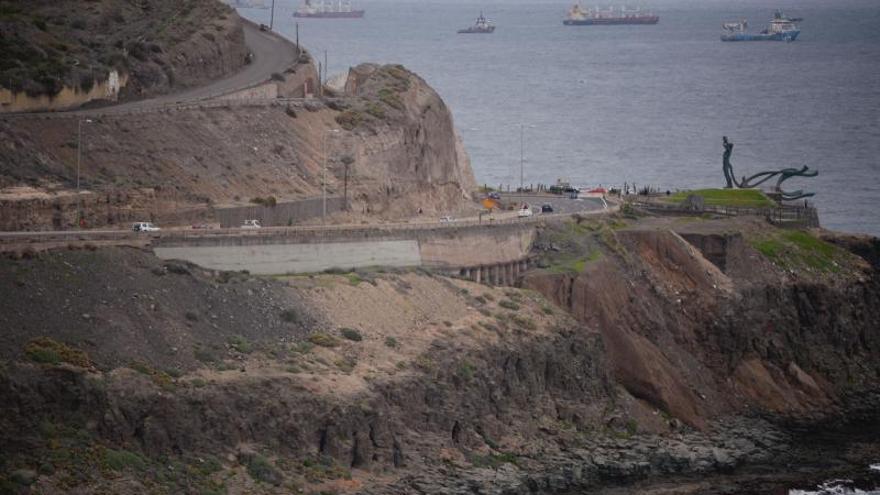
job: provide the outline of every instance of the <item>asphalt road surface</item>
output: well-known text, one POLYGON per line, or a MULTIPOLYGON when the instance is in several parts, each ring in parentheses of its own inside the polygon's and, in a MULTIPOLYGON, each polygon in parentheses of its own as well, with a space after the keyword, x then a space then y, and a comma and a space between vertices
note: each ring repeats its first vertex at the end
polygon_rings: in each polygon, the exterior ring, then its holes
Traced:
POLYGON ((78 110, 70 113, 81 114, 98 113, 105 114, 157 107, 171 104, 191 102, 219 96, 255 86, 269 80, 273 73, 282 73, 294 64, 298 56, 295 44, 274 33, 261 31, 257 25, 244 21, 243 25, 245 42, 249 50, 253 55, 253 60, 232 75, 205 85, 158 97, 88 110, 78 110))
POLYGON ((581 212, 591 211, 605 208, 601 198, 590 197, 575 199, 571 199, 565 196, 549 195, 542 195, 538 196, 534 195, 506 194, 501 194, 502 201, 506 204, 515 204, 517 209, 523 204, 528 204, 535 214, 541 214, 541 207, 545 204, 551 204, 554 214, 571 214, 581 212))

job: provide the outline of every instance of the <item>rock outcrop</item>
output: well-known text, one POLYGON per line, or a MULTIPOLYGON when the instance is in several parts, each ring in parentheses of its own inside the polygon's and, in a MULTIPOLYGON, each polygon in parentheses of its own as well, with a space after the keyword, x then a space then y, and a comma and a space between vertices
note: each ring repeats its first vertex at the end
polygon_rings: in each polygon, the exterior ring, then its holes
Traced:
POLYGON ((127 100, 142 98, 204 83, 231 73, 247 63, 248 50, 244 43, 242 21, 232 8, 215 0, 133 2, 118 0, 105 0, 86 3, 71 1, 33 1, 25 6, 11 3, 4 5, 0 23, 0 50, 3 54, 0 70, 0 111, 59 110, 76 107, 96 99, 127 100))
MULTIPOLYGON (((278 203, 321 197, 325 167, 328 197, 348 196, 351 215, 413 216, 417 211, 448 214, 467 207, 475 183, 469 161, 454 130, 451 114, 438 95, 417 76, 397 66, 378 68, 357 97, 280 103, 270 100, 242 104, 233 100, 176 109, 94 117, 83 126, 80 205, 68 196, 76 180, 77 117, 24 117, 0 121, 3 153, 0 159, 0 184, 6 187, 28 185, 45 194, 17 199, 14 194, 5 194, 2 230, 63 229, 76 224, 76 215, 82 212, 87 226, 114 225, 147 219, 163 224, 214 220, 214 207, 250 205, 252 200, 274 198, 278 203)), ((300 77, 313 68, 309 62, 285 77, 300 77)))

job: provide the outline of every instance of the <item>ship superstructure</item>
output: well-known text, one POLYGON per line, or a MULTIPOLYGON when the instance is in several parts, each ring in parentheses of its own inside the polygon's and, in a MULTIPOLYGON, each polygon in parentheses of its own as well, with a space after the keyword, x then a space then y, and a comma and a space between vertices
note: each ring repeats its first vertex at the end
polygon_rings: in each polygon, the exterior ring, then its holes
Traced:
POLYGON ((336 2, 324 0, 304 0, 304 4, 297 9, 293 15, 294 17, 313 18, 360 18, 364 16, 365 10, 354 10, 350 1, 346 0, 337 0, 336 2))
POLYGON ((495 26, 491 21, 485 18, 482 11, 476 20, 474 25, 470 27, 464 29, 458 30, 458 33, 463 34, 488 34, 494 32, 495 26))
POLYGON ((797 25, 802 19, 798 18, 788 18, 781 11, 777 10, 768 27, 759 33, 749 33, 745 31, 748 23, 744 20, 737 22, 722 23, 722 30, 721 41, 795 41, 801 31, 797 25))
POLYGON ((639 9, 616 8, 612 7, 603 10, 598 7, 592 9, 588 8, 584 9, 578 4, 574 4, 563 21, 563 25, 626 25, 630 24, 643 25, 657 24, 659 21, 659 16, 643 12, 639 9))

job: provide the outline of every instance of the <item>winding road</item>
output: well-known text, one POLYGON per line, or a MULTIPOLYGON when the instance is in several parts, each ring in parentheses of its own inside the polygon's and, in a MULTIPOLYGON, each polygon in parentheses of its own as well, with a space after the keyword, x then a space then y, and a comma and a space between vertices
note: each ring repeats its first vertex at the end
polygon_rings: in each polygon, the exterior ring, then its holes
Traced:
POLYGON ((152 98, 92 109, 78 110, 66 112, 81 115, 88 115, 92 113, 111 114, 204 100, 229 94, 258 85, 269 80, 273 73, 282 73, 296 63, 298 56, 298 50, 295 44, 273 32, 260 30, 259 26, 242 17, 245 43, 253 57, 251 62, 235 73, 206 85, 187 89, 180 92, 159 96, 152 98))

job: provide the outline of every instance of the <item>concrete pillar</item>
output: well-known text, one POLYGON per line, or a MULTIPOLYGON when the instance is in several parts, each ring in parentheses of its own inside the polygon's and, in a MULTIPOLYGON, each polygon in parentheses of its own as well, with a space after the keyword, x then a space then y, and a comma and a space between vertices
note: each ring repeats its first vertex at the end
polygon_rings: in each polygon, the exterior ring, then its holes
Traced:
POLYGON ((482 275, 482 267, 480 266, 481 267, 477 267, 473 270, 475 271, 475 276, 474 281, 477 283, 481 283, 482 275))

